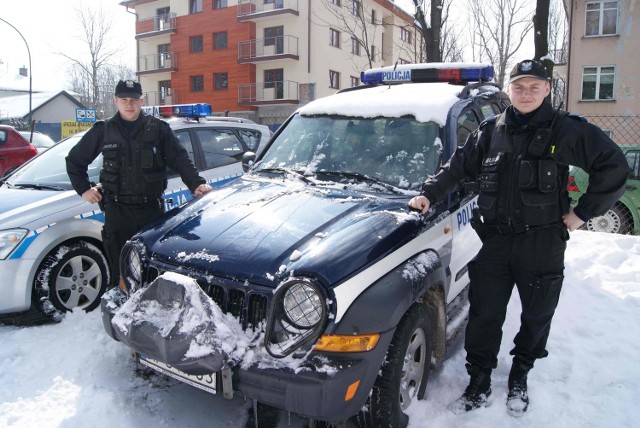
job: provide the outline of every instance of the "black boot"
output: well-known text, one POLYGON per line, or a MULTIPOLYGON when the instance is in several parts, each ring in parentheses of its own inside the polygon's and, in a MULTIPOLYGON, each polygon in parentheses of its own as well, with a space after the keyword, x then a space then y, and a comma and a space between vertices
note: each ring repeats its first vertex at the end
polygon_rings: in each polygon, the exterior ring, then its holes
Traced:
POLYGON ((507 400, 507 411, 511 416, 518 417, 522 416, 527 410, 529 403, 527 388, 527 376, 531 366, 518 360, 517 358, 514 358, 508 380, 508 386, 509 390, 507 400))
POLYGON ((470 376, 470 380, 469 384, 460 398, 451 404, 449 408, 454 414, 459 414, 483 407, 488 406, 488 398, 491 393, 491 370, 478 367, 467 364, 467 370, 470 376))

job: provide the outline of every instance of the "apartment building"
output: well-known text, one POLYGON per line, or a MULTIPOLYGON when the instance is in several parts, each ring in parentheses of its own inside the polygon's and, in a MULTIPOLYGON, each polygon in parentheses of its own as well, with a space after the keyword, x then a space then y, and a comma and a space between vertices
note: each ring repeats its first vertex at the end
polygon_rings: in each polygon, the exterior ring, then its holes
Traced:
POLYGON ((563 0, 569 23, 569 48, 567 64, 558 68, 566 80, 566 109, 581 114, 607 131, 615 141, 622 145, 637 144, 640 139, 640 75, 640 44, 640 4, 635 0, 619 0, 615 1, 595 0, 563 0))
POLYGON ((145 92, 148 105, 210 103, 215 112, 252 118, 258 122, 271 125, 279 124, 298 107, 312 100, 360 83, 360 72, 369 68, 413 61, 416 43, 412 17, 389 0, 130 0, 119 3, 136 14, 137 74, 145 92))

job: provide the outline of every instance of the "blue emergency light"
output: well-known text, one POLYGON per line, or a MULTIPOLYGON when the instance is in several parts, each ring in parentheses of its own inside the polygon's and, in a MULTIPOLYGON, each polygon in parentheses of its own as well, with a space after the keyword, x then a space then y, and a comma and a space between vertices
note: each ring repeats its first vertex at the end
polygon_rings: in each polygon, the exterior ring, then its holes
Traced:
POLYGON ((166 118, 169 117, 196 118, 210 116, 212 111, 211 105, 206 103, 196 103, 192 104, 168 105, 142 107, 146 115, 147 114, 166 118))
POLYGON ((493 66, 485 64, 443 63, 427 63, 423 64, 405 64, 371 69, 360 73, 362 83, 372 85, 381 84, 411 82, 418 83, 427 83, 438 82, 455 83, 459 84, 469 82, 491 81, 494 76, 494 70, 493 66))

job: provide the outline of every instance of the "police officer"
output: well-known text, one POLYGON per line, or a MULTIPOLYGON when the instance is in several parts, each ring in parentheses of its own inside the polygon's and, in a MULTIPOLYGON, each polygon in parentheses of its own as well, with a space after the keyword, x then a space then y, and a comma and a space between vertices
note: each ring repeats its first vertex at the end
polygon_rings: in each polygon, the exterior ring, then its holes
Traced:
POLYGON ((119 260, 120 252, 126 241, 130 238, 143 226, 158 218, 163 212, 163 202, 161 197, 167 186, 167 166, 179 173, 184 182, 195 196, 200 196, 211 190, 205 179, 199 176, 185 149, 181 146, 167 123, 141 112, 143 97, 141 85, 131 79, 117 83, 114 99, 118 112, 110 119, 97 122, 70 151, 66 159, 67 171, 75 191, 91 204, 100 203, 105 215, 105 221, 102 232, 103 245, 110 268, 110 287, 117 286, 119 278, 119 260), (103 156, 103 167, 100 173, 100 187, 89 182, 87 167, 101 152, 103 156))
POLYGON ((470 286, 469 292, 470 312, 465 336, 466 366, 471 381, 462 396, 450 406, 452 411, 460 413, 487 405, 487 399, 491 393, 491 371, 496 368, 507 306, 515 283, 520 297, 522 310, 520 329, 514 340, 513 361, 508 380, 507 410, 514 416, 521 416, 528 408, 527 376, 535 361, 548 355, 546 345, 563 280, 564 254, 569 234, 590 218, 604 214, 623 194, 629 167, 620 148, 597 127, 576 116, 555 110, 546 99, 550 92, 550 83, 544 67, 539 61, 527 60, 519 63, 511 70, 508 91, 511 104, 502 114, 483 122, 434 177, 426 180, 421 194, 409 200, 410 207, 426 213, 432 204, 444 198, 466 181, 477 183, 479 192, 478 204, 484 223, 478 228, 483 244, 478 254, 469 264, 470 286), (567 186, 569 165, 579 166, 589 174, 589 187, 574 209, 570 207, 567 186))

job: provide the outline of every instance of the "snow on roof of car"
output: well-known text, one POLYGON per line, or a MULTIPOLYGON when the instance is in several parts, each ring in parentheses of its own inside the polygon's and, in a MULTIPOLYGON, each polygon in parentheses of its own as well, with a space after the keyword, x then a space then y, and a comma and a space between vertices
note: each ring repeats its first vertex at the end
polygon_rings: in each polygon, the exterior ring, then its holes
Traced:
POLYGON ((453 85, 442 83, 412 83, 397 85, 382 85, 351 91, 344 92, 318 99, 299 109, 299 113, 303 115, 334 114, 348 116, 369 118, 376 117, 401 117, 407 115, 413 116, 420 122, 432 121, 442 126, 446 123, 447 114, 452 105, 457 101, 463 86, 453 85))

